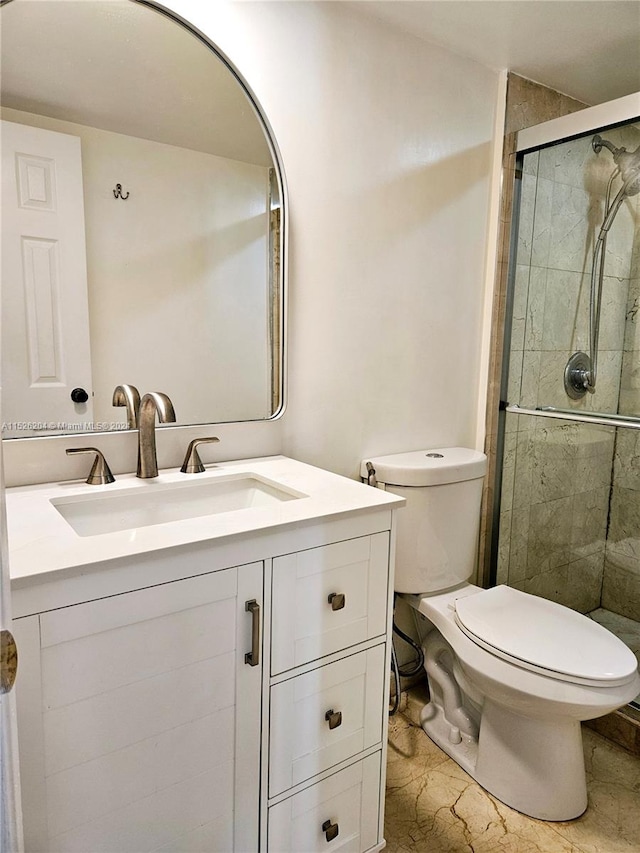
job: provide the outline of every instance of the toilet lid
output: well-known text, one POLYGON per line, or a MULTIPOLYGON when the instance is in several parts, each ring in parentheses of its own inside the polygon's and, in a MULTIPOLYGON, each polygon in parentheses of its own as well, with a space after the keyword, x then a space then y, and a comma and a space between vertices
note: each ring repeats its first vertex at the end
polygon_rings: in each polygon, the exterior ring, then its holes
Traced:
POLYGON ((456 623, 468 637, 487 650, 522 667, 574 682, 602 686, 613 686, 625 684, 633 675, 637 666, 635 655, 613 634, 596 622, 568 608, 542 598, 503 585, 455 600, 456 623))

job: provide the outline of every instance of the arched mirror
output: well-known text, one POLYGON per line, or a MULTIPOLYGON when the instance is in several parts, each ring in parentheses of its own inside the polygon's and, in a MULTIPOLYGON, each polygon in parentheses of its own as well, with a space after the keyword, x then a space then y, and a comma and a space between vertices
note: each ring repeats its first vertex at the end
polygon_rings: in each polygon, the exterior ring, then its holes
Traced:
POLYGON ((113 407, 114 388, 124 383, 171 396, 179 425, 275 418, 283 406, 284 180, 277 150, 259 106, 236 70, 214 46, 183 22, 144 0, 7 0, 1 7, 2 201, 2 378, 4 438, 127 429, 126 409, 113 407))

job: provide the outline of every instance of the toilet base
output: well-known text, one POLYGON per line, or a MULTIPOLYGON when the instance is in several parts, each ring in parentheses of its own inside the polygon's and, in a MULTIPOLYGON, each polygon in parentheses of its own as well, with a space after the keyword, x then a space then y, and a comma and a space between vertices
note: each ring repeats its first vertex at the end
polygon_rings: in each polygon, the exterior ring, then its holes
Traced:
POLYGON ((480 730, 478 738, 462 733, 448 722, 443 707, 431 701, 422 710, 420 720, 423 729, 429 737, 487 791, 509 806, 534 818, 550 821, 564 821, 578 817, 588 807, 581 730, 579 721, 563 719, 540 719, 520 716, 486 698, 482 711, 480 730))
POLYGON ((451 725, 446 719, 443 708, 432 701, 423 707, 420 714, 420 723, 423 729, 430 739, 454 760, 465 771, 474 778, 478 752, 478 742, 476 738, 462 732, 456 727, 451 725))

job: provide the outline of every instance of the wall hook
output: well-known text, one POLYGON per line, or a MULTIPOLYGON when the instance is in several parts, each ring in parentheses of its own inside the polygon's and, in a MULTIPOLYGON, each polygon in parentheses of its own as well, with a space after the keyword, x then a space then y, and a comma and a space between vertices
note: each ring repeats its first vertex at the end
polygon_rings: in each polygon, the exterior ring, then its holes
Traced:
POLYGON ((116 187, 113 191, 114 196, 116 199, 119 198, 125 200, 129 197, 130 193, 128 190, 126 194, 123 193, 121 184, 117 182, 116 187))

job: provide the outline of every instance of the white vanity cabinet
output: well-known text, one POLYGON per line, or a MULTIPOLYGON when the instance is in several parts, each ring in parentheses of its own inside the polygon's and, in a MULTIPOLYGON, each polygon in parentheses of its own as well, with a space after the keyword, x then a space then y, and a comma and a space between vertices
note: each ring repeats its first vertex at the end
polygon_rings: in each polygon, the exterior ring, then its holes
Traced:
POLYGON ((16 690, 26 853, 286 853, 370 853, 382 849, 391 626, 394 510, 404 502, 391 495, 280 457, 219 467, 223 475, 247 468, 299 492, 301 498, 275 506, 139 529, 82 537, 67 528, 51 504, 61 492, 66 501, 83 493, 81 485, 33 487, 8 492, 14 625, 20 660, 16 690), (30 540, 32 524, 41 535, 30 540))
POLYGON ((247 601, 262 607, 263 564, 254 563, 94 600, 15 620, 15 634, 19 645, 21 677, 17 694, 22 791, 26 850, 48 853, 140 853, 144 851, 240 851, 257 849, 259 825, 261 667, 244 660, 252 649, 253 612, 247 609, 247 601))

